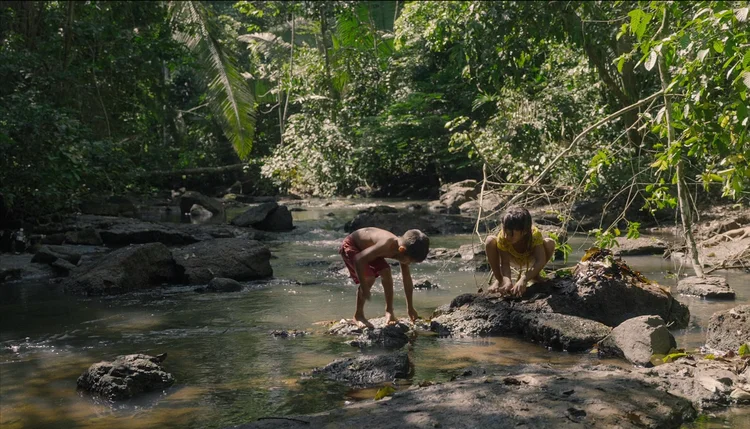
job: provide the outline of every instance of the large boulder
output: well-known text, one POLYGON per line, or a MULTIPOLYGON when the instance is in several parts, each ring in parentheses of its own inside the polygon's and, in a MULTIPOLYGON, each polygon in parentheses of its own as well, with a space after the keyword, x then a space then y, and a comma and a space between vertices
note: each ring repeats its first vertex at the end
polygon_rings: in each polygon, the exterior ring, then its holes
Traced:
POLYGON ((629 319, 614 328, 611 334, 604 339, 599 345, 598 350, 599 355, 603 357, 611 356, 624 358, 637 366, 651 366, 651 356, 655 354, 668 354, 670 350, 676 346, 676 340, 659 316, 652 316, 648 315, 629 319))
POLYGON ((496 192, 486 192, 481 196, 477 196, 477 198, 466 202, 460 205, 459 209, 461 213, 465 213, 474 214, 479 212, 480 204, 480 198, 481 200, 481 206, 482 210, 485 214, 497 211, 506 203, 506 199, 496 192))
POLYGON ((455 298, 447 308, 439 308, 432 317, 431 329, 442 336, 450 335, 460 337, 470 336, 517 335, 551 348, 573 352, 588 350, 610 333, 610 328, 598 322, 571 315, 542 312, 543 308, 539 302, 523 302, 506 300, 474 294, 464 294, 455 298))
POLYGON ((731 309, 714 313, 710 319, 707 330, 707 337, 706 346, 713 349, 725 351, 737 351, 742 344, 750 344, 750 305, 741 305, 731 309))
POLYGON ((410 369, 409 359, 407 352, 403 351, 391 354, 371 355, 362 355, 355 358, 345 358, 337 360, 321 368, 317 368, 312 371, 313 375, 322 375, 329 379, 342 382, 353 387, 368 387, 387 382, 392 382, 396 379, 408 377, 410 369))
POLYGON ((100 235, 95 229, 91 228, 86 228, 79 230, 69 231, 64 234, 64 241, 66 244, 77 245, 90 245, 99 246, 103 244, 103 241, 100 235))
POLYGON ((141 289, 150 288, 165 283, 175 283, 181 281, 184 270, 176 264, 169 249, 161 243, 151 243, 121 248, 107 255, 98 261, 83 265, 76 270, 69 279, 63 283, 66 291, 74 294, 101 295, 118 294, 141 289))
POLYGON ((440 203, 450 208, 456 208, 469 201, 475 200, 479 192, 475 187, 452 187, 439 198, 440 203))
POLYGON ((265 220, 268 215, 280 206, 274 201, 270 201, 263 203, 252 205, 244 212, 231 220, 231 224, 241 227, 248 227, 261 222, 265 220))
POLYGON ((290 211, 286 206, 280 205, 270 212, 265 219, 252 225, 253 227, 263 231, 281 232, 290 231, 294 228, 293 223, 293 219, 290 211))
POLYGON ((268 248, 256 241, 239 238, 228 238, 205 241, 174 249, 173 252, 176 263, 184 268, 185 282, 192 284, 204 284, 216 277, 222 277, 242 281, 270 277, 273 273, 270 263, 271 254, 268 248))
POLYGON ((173 385, 175 377, 164 371, 160 364, 166 358, 166 354, 155 356, 140 354, 118 356, 114 361, 103 361, 92 365, 78 378, 77 383, 78 388, 101 396, 109 400, 121 400, 130 398, 140 393, 161 390, 173 385))
POLYGON ((180 202, 179 202, 181 213, 189 213, 194 205, 198 205, 214 214, 219 214, 223 212, 224 208, 220 201, 217 200, 204 195, 198 192, 188 191, 183 194, 180 198, 180 202))
POLYGON ((735 299, 735 292, 728 284, 724 277, 711 276, 703 278, 695 276, 679 279, 676 291, 681 294, 698 296, 713 299, 727 299, 731 300, 735 299))
POLYGON ((623 262, 612 259, 611 253, 598 250, 587 255, 587 259, 579 264, 571 276, 557 277, 532 285, 521 299, 504 299, 494 296, 467 294, 456 297, 449 306, 437 309, 432 318, 432 329, 444 335, 466 336, 483 335, 519 335, 551 347, 566 348, 570 351, 588 349, 609 334, 609 327, 613 327, 630 318, 643 315, 657 315, 677 328, 686 327, 689 320, 688 308, 677 301, 666 291, 631 270, 623 262))

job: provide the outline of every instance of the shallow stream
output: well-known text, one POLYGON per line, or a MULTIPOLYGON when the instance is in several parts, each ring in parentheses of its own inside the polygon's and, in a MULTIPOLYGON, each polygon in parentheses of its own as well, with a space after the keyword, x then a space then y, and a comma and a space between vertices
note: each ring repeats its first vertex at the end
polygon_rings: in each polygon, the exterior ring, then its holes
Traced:
MULTIPOLYGON (((347 276, 327 271, 331 262, 339 261, 338 247, 345 234, 340 227, 371 201, 341 200, 328 207, 325 201, 312 201, 305 211, 293 212, 296 230, 268 244, 272 251, 273 280, 247 283, 241 293, 199 294, 186 287, 104 298, 85 298, 62 295, 57 286, 32 282, 4 284, 0 289, 0 428, 221 428, 265 417, 318 412, 374 396, 375 389, 353 391, 333 383, 300 376, 341 357, 358 355, 359 350, 342 343, 342 339, 325 335, 322 322, 352 317, 356 290, 347 276), (122 354, 145 353, 154 355, 167 352, 164 368, 176 377, 173 388, 112 406, 76 392, 76 379, 90 364, 122 354), (275 329, 296 329, 311 332, 308 336, 276 340, 268 333, 275 329)), ((415 373, 404 385, 426 381, 447 381, 461 368, 478 365, 495 372, 510 364, 545 362, 564 367, 597 360, 596 355, 559 353, 515 338, 450 339, 422 332, 410 348, 415 373)), ((415 280, 427 279, 441 287, 436 290, 414 291, 415 307, 423 317, 461 293, 474 292, 485 283, 488 274, 462 270, 460 261, 429 261, 412 267, 415 280)), ((714 312, 750 302, 750 274, 738 271, 720 272, 737 292, 737 301, 710 301, 679 296, 691 309, 691 328, 675 332, 679 347, 698 348, 705 340, 704 328, 714 312)), ((630 266, 664 285, 676 284, 674 263, 656 256, 626 258, 630 266)), ((688 428, 750 428, 750 411, 746 408, 700 419, 688 428)), ((470 235, 431 236, 431 246, 454 248, 480 239, 470 235)), ((365 309, 369 318, 381 317, 385 302, 378 282, 365 309)), ((398 267, 394 268, 396 316, 407 317, 398 267)), ((585 237, 573 237, 571 261, 579 260, 586 246, 585 237)), ((414 201, 387 202, 401 208, 414 201)), ((150 216, 166 220, 164 213, 150 216)))

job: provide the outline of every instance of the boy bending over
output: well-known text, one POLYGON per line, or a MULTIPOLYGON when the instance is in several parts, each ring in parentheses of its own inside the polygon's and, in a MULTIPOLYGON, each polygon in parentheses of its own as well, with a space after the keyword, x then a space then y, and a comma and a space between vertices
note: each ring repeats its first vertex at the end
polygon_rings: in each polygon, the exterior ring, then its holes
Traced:
POLYGON ((413 262, 421 262, 426 258, 429 248, 429 238, 423 233, 417 229, 408 230, 403 236, 399 237, 388 231, 372 227, 368 227, 354 231, 344 239, 339 251, 350 273, 352 280, 358 285, 356 307, 354 319, 360 328, 374 327, 366 318, 363 312, 365 301, 370 299, 370 290, 376 278, 381 276, 386 302, 385 315, 387 324, 396 324, 398 320, 394 314, 393 307, 393 281, 390 267, 384 258, 396 259, 399 263, 403 279, 403 283, 409 317, 413 322, 419 316, 413 306, 412 299, 413 286, 409 266, 413 262))

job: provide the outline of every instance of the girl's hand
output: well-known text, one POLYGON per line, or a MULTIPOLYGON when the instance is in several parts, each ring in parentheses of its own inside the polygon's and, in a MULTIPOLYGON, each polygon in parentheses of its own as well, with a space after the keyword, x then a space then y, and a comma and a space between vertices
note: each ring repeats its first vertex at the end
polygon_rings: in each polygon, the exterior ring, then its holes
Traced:
POLYGON ((512 290, 512 294, 515 296, 520 297, 524 294, 527 288, 527 282, 526 275, 522 274, 520 278, 516 283, 512 290))

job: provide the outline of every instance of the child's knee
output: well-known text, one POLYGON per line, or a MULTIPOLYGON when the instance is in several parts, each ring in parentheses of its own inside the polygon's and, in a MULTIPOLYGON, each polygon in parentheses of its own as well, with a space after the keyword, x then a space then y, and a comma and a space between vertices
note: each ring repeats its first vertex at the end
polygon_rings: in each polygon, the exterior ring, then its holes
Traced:
POLYGON ((497 244, 497 240, 495 236, 490 235, 486 238, 485 243, 485 247, 487 251, 487 249, 496 248, 497 244))
POLYGON ((545 238, 544 241, 544 246, 548 261, 551 258, 554 253, 556 247, 556 243, 553 239, 549 238, 545 238))

